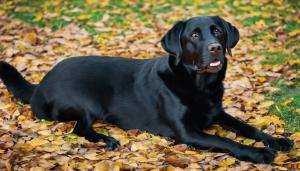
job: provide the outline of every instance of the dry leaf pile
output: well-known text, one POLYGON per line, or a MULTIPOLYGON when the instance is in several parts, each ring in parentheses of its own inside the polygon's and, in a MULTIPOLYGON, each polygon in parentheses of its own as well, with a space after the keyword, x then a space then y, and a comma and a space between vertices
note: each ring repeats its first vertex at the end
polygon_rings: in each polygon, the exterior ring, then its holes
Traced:
MULTIPOLYGON (((285 153, 280 152, 272 165, 253 164, 248 162, 240 161, 224 153, 211 153, 207 151, 198 151, 190 148, 185 145, 172 145, 172 140, 136 130, 125 131, 113 126, 98 122, 94 126, 97 131, 111 136, 120 141, 122 148, 118 151, 105 151, 105 143, 92 143, 71 133, 75 123, 62 123, 39 120, 33 116, 29 106, 21 104, 10 95, 2 83, 0 86, 0 170, 78 170, 163 170, 168 171, 177 170, 283 170, 300 169, 300 132, 293 133, 284 129, 284 121, 267 110, 275 103, 264 96, 268 93, 276 93, 278 89, 271 86, 270 81, 280 78, 287 78, 292 85, 294 79, 299 78, 300 72, 292 68, 295 65, 299 65, 299 58, 293 58, 283 65, 264 65, 260 63, 267 56, 251 53, 263 50, 267 50, 271 52, 284 51, 284 53, 294 53, 295 49, 300 48, 300 43, 287 48, 288 43, 300 39, 299 29, 288 32, 283 31, 285 26, 281 23, 292 18, 300 18, 299 13, 284 19, 278 14, 270 12, 274 9, 266 8, 264 12, 234 14, 228 6, 222 10, 221 15, 240 29, 241 39, 237 47, 233 49, 234 56, 229 59, 229 66, 225 83, 226 90, 224 100, 226 111, 238 118, 276 137, 288 136, 295 141, 295 149, 285 153), (279 21, 270 24, 265 20, 259 20, 250 25, 242 21, 250 16, 271 17, 279 21), (265 30, 266 34, 254 40, 257 30, 265 30), (266 29, 270 27, 275 29, 266 29)), ((85 29, 79 27, 80 23, 72 23, 53 32, 49 26, 41 28, 27 24, 7 12, 14 7, 16 11, 22 10, 13 3, 5 2, 6 7, 0 10, 0 60, 4 60, 14 65, 31 82, 38 83, 47 72, 58 62, 66 58, 83 55, 102 55, 121 56, 131 58, 147 58, 158 57, 164 53, 161 48, 159 42, 162 36, 172 25, 175 21, 183 18, 210 13, 217 14, 218 10, 213 8, 209 10, 191 8, 192 4, 183 8, 176 6, 170 11, 165 13, 160 13, 154 18, 149 19, 153 27, 145 27, 145 23, 136 21, 135 14, 127 12, 124 25, 102 24, 109 22, 110 16, 106 13, 100 21, 86 24, 92 26, 100 35, 92 35, 85 29)), ((264 146, 261 142, 241 137, 218 126, 214 126, 206 132, 227 137, 247 145, 264 146)), ((59 13, 49 13, 45 12, 37 14, 35 20, 41 20, 47 17, 58 17, 59 13)), ((64 17, 70 21, 85 20, 91 16, 81 15, 76 18, 64 17)), ((149 5, 155 2, 147 2, 141 8, 147 13, 151 13, 149 5)), ((284 10, 288 7, 273 2, 275 7, 284 10)), ((233 5, 238 6, 243 10, 247 11, 249 7, 234 3, 233 5)), ((93 6, 94 2, 89 0, 87 5, 93 6)), ((54 1, 57 6, 62 1, 54 1)), ((103 6, 107 5, 108 1, 103 1, 103 6)), ((266 4, 272 1, 259 1, 266 4)), ((287 106, 293 100, 285 102, 287 106)), ((131 1, 127 3, 134 5, 131 1)))

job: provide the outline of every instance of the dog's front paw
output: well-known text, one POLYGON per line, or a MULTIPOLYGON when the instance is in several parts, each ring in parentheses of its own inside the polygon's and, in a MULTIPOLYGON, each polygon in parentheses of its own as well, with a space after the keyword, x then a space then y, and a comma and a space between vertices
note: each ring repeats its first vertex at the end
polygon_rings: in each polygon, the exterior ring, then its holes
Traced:
POLYGON ((283 151, 288 151, 292 149, 294 144, 295 143, 291 140, 287 138, 272 138, 266 142, 269 147, 276 150, 283 151))
POLYGON ((268 148, 256 148, 250 147, 246 149, 248 150, 243 151, 242 155, 235 156, 239 159, 249 161, 254 163, 258 163, 271 164, 273 161, 276 155, 276 151, 274 149, 268 148))
POLYGON ((119 141, 118 141, 115 139, 111 137, 107 137, 104 141, 106 144, 106 150, 109 151, 115 150, 119 149, 120 145, 119 141))

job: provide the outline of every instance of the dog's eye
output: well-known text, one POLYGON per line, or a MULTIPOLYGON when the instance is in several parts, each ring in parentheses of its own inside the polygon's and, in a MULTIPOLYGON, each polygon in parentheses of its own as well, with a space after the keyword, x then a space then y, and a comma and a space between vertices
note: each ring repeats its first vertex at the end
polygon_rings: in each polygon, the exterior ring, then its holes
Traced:
POLYGON ((220 29, 215 28, 213 30, 214 34, 219 35, 223 33, 219 30, 220 29))
POLYGON ((196 38, 200 37, 199 36, 199 33, 195 32, 194 31, 191 35, 191 37, 196 38))

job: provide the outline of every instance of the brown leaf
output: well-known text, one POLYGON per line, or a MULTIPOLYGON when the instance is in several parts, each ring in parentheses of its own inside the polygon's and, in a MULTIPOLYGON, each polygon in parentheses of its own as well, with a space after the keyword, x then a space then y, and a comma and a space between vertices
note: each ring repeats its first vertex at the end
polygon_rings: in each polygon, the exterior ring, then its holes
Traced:
POLYGON ((98 171, 118 171, 120 170, 119 166, 115 164, 115 163, 111 161, 105 160, 106 161, 102 161, 100 162, 95 165, 95 169, 93 170, 98 171))
POLYGON ((189 159, 184 157, 180 157, 176 155, 169 155, 171 156, 167 156, 166 159, 167 162, 176 167, 185 168, 190 164, 190 160, 189 159))
POLYGON ((177 151, 183 152, 187 150, 188 146, 185 144, 180 144, 173 146, 173 149, 177 151))

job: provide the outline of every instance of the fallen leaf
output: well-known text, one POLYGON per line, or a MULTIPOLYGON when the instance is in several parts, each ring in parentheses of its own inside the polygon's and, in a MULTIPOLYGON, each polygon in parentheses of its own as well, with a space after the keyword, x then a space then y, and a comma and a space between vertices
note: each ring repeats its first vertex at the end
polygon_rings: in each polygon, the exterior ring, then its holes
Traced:
POLYGON ((294 99, 295 98, 290 98, 281 103, 281 105, 285 106, 283 107, 288 107, 289 106, 293 103, 294 99))
POLYGON ((275 102, 270 100, 266 100, 259 103, 261 104, 257 107, 260 108, 266 108, 272 106, 274 103, 275 102))
POLYGON ((243 140, 243 144, 248 145, 253 145, 251 144, 255 143, 255 140, 246 138, 247 139, 243 140))
POLYGON ((230 166, 234 164, 235 164, 236 160, 236 159, 232 157, 229 157, 223 160, 220 160, 218 163, 219 166, 226 167, 230 166))
POLYGON ((31 140, 27 143, 29 144, 33 147, 35 147, 43 145, 48 143, 50 142, 46 140, 41 138, 35 138, 31 140))

